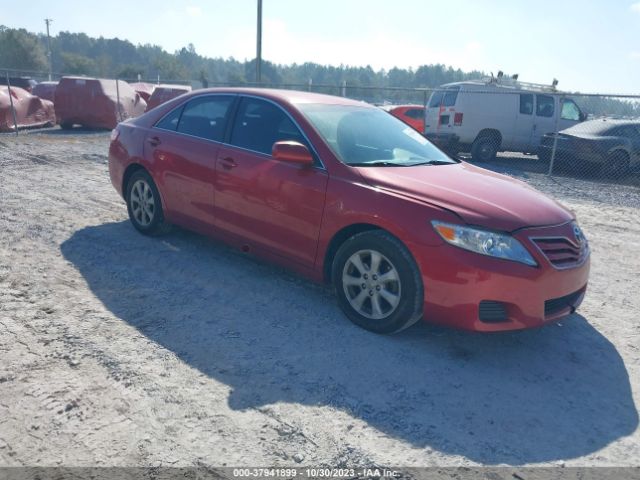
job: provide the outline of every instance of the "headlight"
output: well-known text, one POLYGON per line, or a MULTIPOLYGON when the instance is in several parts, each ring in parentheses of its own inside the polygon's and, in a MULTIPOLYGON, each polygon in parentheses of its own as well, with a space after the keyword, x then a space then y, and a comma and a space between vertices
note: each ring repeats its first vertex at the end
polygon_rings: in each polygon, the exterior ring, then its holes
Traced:
POLYGON ((453 224, 446 223, 435 220, 431 222, 434 228, 443 239, 450 244, 476 253, 518 262, 533 266, 537 265, 536 261, 520 242, 510 235, 453 224))

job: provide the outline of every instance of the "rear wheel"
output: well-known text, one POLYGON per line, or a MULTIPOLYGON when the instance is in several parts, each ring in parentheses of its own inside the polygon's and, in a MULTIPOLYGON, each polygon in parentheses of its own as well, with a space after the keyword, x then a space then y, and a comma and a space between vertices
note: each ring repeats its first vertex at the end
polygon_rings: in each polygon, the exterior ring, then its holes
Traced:
POLYGON ((391 333, 400 331, 412 325, 421 318, 423 306, 423 285, 417 265, 407 248, 396 238, 384 231, 375 230, 358 234, 350 238, 338 249, 333 263, 332 278, 339 304, 346 316, 356 325, 376 333, 391 333))
POLYGON ((126 200, 130 221, 137 230, 146 235, 156 235, 168 232, 169 226, 165 221, 159 193, 157 188, 151 176, 144 170, 137 170, 131 177, 128 182, 126 192, 126 200))
POLYGON ((472 159, 476 162, 487 162, 495 159, 501 142, 494 136, 488 135, 484 135, 477 138, 472 144, 471 151, 472 159))

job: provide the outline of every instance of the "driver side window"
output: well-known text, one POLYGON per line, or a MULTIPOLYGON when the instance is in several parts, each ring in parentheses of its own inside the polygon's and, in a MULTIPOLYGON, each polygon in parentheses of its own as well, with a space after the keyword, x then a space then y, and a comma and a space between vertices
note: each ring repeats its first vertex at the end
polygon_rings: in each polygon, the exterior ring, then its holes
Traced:
POLYGON ((243 98, 239 107, 233 127, 231 138, 231 144, 236 146, 268 155, 272 154, 272 147, 275 142, 286 140, 295 141, 309 147, 303 136, 297 127, 283 110, 270 102, 252 98, 243 98))
POLYGON ((578 107, 573 100, 565 99, 562 104, 561 118, 567 120, 576 121, 580 121, 580 111, 578 107))

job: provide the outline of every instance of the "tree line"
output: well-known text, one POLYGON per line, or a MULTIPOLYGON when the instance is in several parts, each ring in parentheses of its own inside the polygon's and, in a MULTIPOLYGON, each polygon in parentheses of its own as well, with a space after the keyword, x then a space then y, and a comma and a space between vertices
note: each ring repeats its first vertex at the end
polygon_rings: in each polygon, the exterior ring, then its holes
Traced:
MULTIPOLYGON (((160 46, 150 44, 138 45, 117 38, 91 37, 83 33, 63 32, 51 37, 52 66, 55 78, 65 75, 82 75, 135 81, 139 78, 166 83, 194 83, 205 86, 226 85, 245 85, 255 82, 256 59, 242 61, 232 58, 211 58, 198 54, 194 45, 190 44, 170 54, 160 46)), ((342 65, 335 66, 312 63, 282 65, 263 60, 261 67, 261 83, 267 85, 303 85, 315 91, 339 95, 344 93, 351 97, 373 102, 404 102, 423 103, 424 93, 407 91, 416 88, 433 88, 447 83, 483 77, 486 73, 479 71, 467 72, 440 64, 423 65, 415 69, 393 68, 389 70, 374 70, 371 66, 359 67, 342 65), (342 91, 343 83, 349 87, 342 91)), ((28 74, 39 80, 45 79, 48 68, 46 35, 0 25, 0 70, 7 70, 11 73, 28 74)), ((614 114, 622 116, 640 116, 640 107, 637 102, 605 98, 590 99, 586 110, 594 114, 614 114)))

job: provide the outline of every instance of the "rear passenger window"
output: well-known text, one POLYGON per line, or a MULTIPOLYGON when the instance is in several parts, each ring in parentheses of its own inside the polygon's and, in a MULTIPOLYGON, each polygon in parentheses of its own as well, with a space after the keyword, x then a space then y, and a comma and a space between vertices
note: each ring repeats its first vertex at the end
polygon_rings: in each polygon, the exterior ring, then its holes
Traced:
POLYGON ((534 106, 534 98, 532 94, 520 94, 520 114, 531 115, 533 114, 534 106))
POLYGON ((554 113, 554 99, 552 96, 542 95, 537 95, 537 100, 536 115, 542 117, 553 117, 554 113))
POLYGON ((207 96, 191 100, 185 107, 179 122, 177 132, 218 142, 223 141, 226 122, 226 117, 234 98, 233 96, 207 96))
POLYGON ((244 98, 241 103, 234 124, 231 139, 231 144, 243 148, 266 154, 271 156, 273 144, 278 141, 289 140, 296 141, 310 147, 296 126, 282 109, 266 101, 250 98, 244 98))
POLYGON ((175 109, 168 114, 155 125, 158 128, 164 129, 166 130, 175 131, 177 127, 179 119, 183 109, 182 105, 181 107, 175 109))

